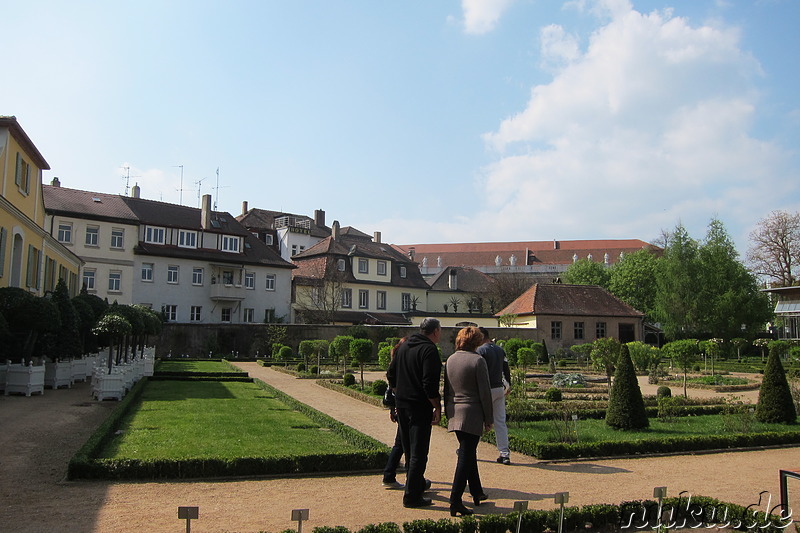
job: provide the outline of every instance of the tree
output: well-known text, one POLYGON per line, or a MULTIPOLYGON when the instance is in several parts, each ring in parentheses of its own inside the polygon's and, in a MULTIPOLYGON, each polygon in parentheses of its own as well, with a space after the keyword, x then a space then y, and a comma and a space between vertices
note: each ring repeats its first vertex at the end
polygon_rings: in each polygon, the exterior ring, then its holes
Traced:
POLYGON ((503 309, 519 297, 519 296, 532 286, 531 278, 521 273, 513 272, 515 273, 503 273, 491 276, 495 282, 489 285, 483 295, 491 313, 497 313, 503 309))
POLYGON ((682 369, 683 373, 683 379, 684 397, 688 397, 687 390, 687 374, 693 363, 698 360, 699 352, 698 340, 694 339, 682 339, 675 341, 669 342, 662 347, 662 353, 666 356, 672 359, 674 365, 682 369))
POLYGON ((36 356, 42 356, 43 344, 40 340, 58 329, 60 325, 60 319, 57 307, 50 299, 35 296, 23 289, 15 287, 0 288, 0 311, 4 316, 9 332, 9 343, 1 348, 5 349, 6 359, 27 361, 36 356))
POLYGON ((615 370, 620 351, 620 343, 616 339, 609 337, 594 340, 592 349, 590 353, 590 357, 595 368, 605 371, 609 389, 611 389, 611 380, 615 370))
POLYGON ((303 362, 306 367, 308 367, 308 358, 314 353, 315 347, 315 340, 304 340, 299 343, 298 349, 299 355, 303 356, 303 362))
POLYGON ((747 260, 752 271, 771 280, 775 286, 785 287, 794 285, 798 278, 798 265, 800 265, 800 213, 777 210, 758 222, 756 229, 751 232, 750 236, 751 246, 747 253, 747 260))
POLYGON ((108 369, 108 373, 111 374, 113 366, 113 346, 121 343, 120 339, 130 334, 132 330, 130 322, 123 316, 115 312, 109 311, 98 322, 93 331, 99 335, 103 335, 109 337, 108 369))
POLYGON ((737 356, 737 360, 741 360, 741 350, 751 343, 746 339, 741 337, 737 337, 730 340, 731 344, 736 350, 737 356))
POLYGON ((302 261, 305 275, 298 275, 295 279, 296 306, 298 310, 298 314, 305 323, 327 324, 333 322, 337 311, 341 308, 346 275, 346 271, 340 271, 338 265, 340 257, 318 257, 302 261))
POLYGON ((696 297, 698 316, 698 333, 706 337, 729 339, 741 334, 741 328, 744 323, 746 329, 757 329, 772 318, 772 310, 767 295, 760 291, 758 280, 740 261, 734 245, 721 221, 713 218, 709 224, 706 238, 698 249, 699 277, 699 291, 696 297))
POLYGON ((363 391, 364 387, 364 365, 370 360, 372 355, 373 343, 371 340, 362 338, 357 338, 350 341, 349 351, 353 359, 353 364, 359 365, 360 369, 361 390, 363 391))
POLYGON ((345 335, 341 335, 335 337, 330 344, 330 350, 332 350, 337 360, 337 368, 338 366, 338 359, 341 358, 343 365, 343 373, 346 373, 347 360, 350 355, 350 347, 353 337, 345 335))
POLYGON ((79 316, 70 298, 67 286, 63 279, 59 279, 52 294, 52 301, 58 309, 60 320, 60 327, 49 336, 53 340, 49 355, 53 360, 60 359, 68 359, 80 357, 82 353, 81 339, 79 329, 79 316))
POLYGON ((633 341, 626 344, 632 361, 637 371, 644 374, 648 373, 650 369, 656 367, 660 361, 661 353, 659 349, 655 347, 639 341, 633 341))
POLYGON ((655 305, 657 257, 650 251, 643 249, 631 254, 627 254, 610 269, 610 276, 608 288, 611 293, 636 309, 644 313, 648 317, 652 317, 655 305))
POLYGON ((570 284, 587 285, 598 285, 608 290, 610 278, 609 269, 603 264, 595 262, 589 259, 580 259, 571 264, 562 275, 563 281, 570 284))
POLYGON ((517 363, 524 371, 535 362, 535 353, 533 348, 526 346, 521 346, 517 351, 517 363))
POLYGON ((316 354, 318 371, 321 364, 321 359, 323 354, 327 354, 329 349, 329 342, 326 340, 320 339, 314 341, 314 353, 316 354))
POLYGON ((766 423, 788 423, 792 424, 796 422, 797 413, 785 373, 779 357, 779 350, 770 350, 765 368, 755 413, 757 420, 766 423))
POLYGON ((606 413, 606 424, 616 429, 629 430, 647 428, 649 424, 642 395, 632 362, 626 345, 621 345, 613 385, 611 389, 608 406, 606 413))
POLYGON ((696 336, 701 328, 697 296, 700 291, 700 285, 698 253, 698 245, 688 234, 684 227, 680 224, 667 237, 668 241, 663 255, 658 262, 656 277, 656 295, 653 312, 653 318, 660 323, 666 336, 672 339, 683 339, 696 336))

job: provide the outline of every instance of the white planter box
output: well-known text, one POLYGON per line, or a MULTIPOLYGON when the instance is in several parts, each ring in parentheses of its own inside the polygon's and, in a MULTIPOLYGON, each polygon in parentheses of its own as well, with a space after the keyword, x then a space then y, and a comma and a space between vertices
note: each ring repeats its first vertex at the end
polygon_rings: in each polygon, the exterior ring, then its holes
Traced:
POLYGON ((66 387, 71 388, 72 383, 72 369, 71 362, 68 361, 64 362, 59 361, 54 363, 45 363, 45 386, 55 389, 66 386, 66 387))
POLYGON ((144 376, 150 377, 154 375, 154 358, 148 357, 143 360, 144 366, 144 376))
POLYGON ((71 374, 72 382, 85 381, 87 372, 87 361, 84 357, 80 359, 73 359, 71 362, 71 374))
POLYGON ((117 372, 112 372, 111 374, 98 372, 95 376, 93 384, 93 397, 100 401, 110 399, 121 400, 125 393, 124 383, 122 374, 117 372))
POLYGON ((6 372, 5 395, 12 393, 21 393, 28 397, 33 393, 38 393, 43 394, 44 389, 45 365, 34 366, 31 361, 28 365, 20 364, 9 364, 6 372))
POLYGON ((11 363, 8 362, 0 364, 0 390, 5 390, 6 382, 6 378, 8 366, 11 363))
POLYGON ((92 376, 94 368, 98 362, 98 354, 92 354, 84 356, 84 360, 86 361, 85 366, 85 371, 84 380, 88 379, 92 376))

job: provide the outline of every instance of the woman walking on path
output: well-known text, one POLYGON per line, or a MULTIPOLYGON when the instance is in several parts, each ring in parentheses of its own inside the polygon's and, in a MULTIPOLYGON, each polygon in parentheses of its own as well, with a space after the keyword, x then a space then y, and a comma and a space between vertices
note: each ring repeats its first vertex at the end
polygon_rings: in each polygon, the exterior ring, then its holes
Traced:
POLYGON ((461 329, 456 338, 455 347, 457 351, 448 358, 446 363, 444 393, 445 411, 448 418, 448 431, 455 432, 459 443, 458 458, 450 495, 450 516, 473 514, 461 501, 467 483, 475 505, 488 498, 483 491, 479 474, 477 460, 477 447, 482 433, 491 429, 493 421, 492 397, 486 361, 475 350, 483 343, 483 335, 477 327, 469 327, 461 329))

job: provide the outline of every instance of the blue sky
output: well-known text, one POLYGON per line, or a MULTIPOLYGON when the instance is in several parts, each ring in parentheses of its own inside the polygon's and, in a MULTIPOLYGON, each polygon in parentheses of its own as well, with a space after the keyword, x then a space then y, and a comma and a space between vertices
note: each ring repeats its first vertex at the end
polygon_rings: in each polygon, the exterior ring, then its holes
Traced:
POLYGON ((6 64, 0 90, 0 114, 15 115, 51 166, 44 181, 58 175, 64 187, 121 194, 137 182, 145 198, 198 206, 198 194, 212 194, 218 209, 238 215, 245 200, 253 207, 311 215, 324 208, 329 223, 335 219, 393 243, 412 243, 633 238, 651 241, 680 222, 699 240, 713 216, 722 220, 743 255, 754 224, 776 209, 800 211, 800 101, 798 97, 800 1, 792 0, 690 0, 676 1, 579 0, 297 1, 206 1, 72 2, 31 0, 27 2, 1 2, 4 22, 0 40, 6 64))

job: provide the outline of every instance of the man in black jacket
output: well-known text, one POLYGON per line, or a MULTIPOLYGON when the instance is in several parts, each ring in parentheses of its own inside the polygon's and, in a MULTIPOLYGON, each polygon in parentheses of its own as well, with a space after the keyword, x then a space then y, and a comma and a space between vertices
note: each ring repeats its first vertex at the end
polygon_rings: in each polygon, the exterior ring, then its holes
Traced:
POLYGON ((427 317, 420 325, 420 333, 413 334, 398 350, 387 371, 388 384, 394 389, 397 412, 397 418, 401 433, 401 437, 408 461, 407 475, 403 505, 407 507, 421 507, 431 505, 433 500, 423 497, 424 491, 429 487, 424 475, 427 464, 432 425, 437 425, 441 417, 441 400, 439 389, 442 365, 437 345, 441 338, 441 328, 439 320, 427 317))

